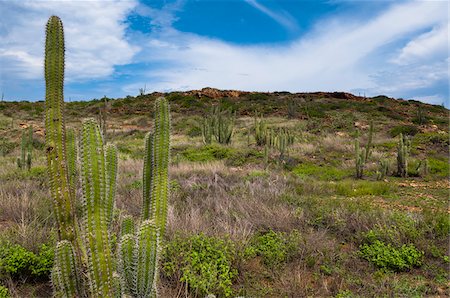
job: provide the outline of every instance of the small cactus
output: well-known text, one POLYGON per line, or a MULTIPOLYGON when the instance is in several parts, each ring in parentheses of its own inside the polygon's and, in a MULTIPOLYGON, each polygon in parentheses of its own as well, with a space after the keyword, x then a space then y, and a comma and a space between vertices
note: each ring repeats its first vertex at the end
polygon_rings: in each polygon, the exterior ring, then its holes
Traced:
POLYGON ((399 142, 397 148, 397 175, 401 177, 408 177, 408 162, 410 146, 410 141, 407 137, 400 133, 399 138, 399 142))

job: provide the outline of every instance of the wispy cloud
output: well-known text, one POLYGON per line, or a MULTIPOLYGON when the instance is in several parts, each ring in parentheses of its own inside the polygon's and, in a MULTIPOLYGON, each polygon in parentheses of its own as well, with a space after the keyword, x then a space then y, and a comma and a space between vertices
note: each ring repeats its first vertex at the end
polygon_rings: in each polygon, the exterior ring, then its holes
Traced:
POLYGON ((298 30, 298 25, 294 17, 287 12, 288 11, 283 10, 275 11, 277 10, 270 9, 266 6, 263 5, 256 0, 243 0, 247 3, 260 11, 290 31, 294 31, 298 30))
POLYGON ((393 96, 400 96, 408 91, 432 87, 438 82, 448 79, 447 65, 441 56, 433 56, 425 63, 413 57, 410 43, 403 47, 401 42, 407 38, 419 41, 431 36, 439 40, 433 53, 442 51, 442 44, 448 41, 448 36, 441 35, 438 28, 447 23, 446 3, 413 1, 389 6, 384 12, 360 23, 347 24, 346 17, 337 16, 332 19, 322 20, 310 33, 287 45, 243 46, 172 30, 169 34, 151 35, 149 41, 143 45, 145 57, 154 57, 149 60, 163 62, 162 67, 157 67, 147 74, 148 86, 152 86, 154 90, 173 90, 201 88, 206 86, 249 90, 268 91, 282 90, 293 91, 329 91, 342 90, 347 91, 364 90, 373 95, 385 92, 393 96), (403 60, 404 64, 400 67, 395 60, 403 60))

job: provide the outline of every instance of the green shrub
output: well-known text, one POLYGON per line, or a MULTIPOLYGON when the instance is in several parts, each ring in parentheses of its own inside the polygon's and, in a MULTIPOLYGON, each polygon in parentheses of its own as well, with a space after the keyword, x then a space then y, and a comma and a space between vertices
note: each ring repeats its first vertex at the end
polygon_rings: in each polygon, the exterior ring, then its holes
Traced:
POLYGON ((258 256, 262 257, 264 264, 270 268, 275 268, 285 263, 297 248, 298 233, 294 232, 288 236, 283 233, 270 230, 269 232, 257 235, 252 239, 249 246, 247 246, 244 253, 246 257, 253 257, 258 256))
POLYGON ((429 144, 438 145, 444 147, 448 147, 449 145, 449 134, 447 133, 430 132, 426 132, 424 133, 420 133, 416 134, 412 140, 412 142, 413 146, 424 145, 431 145, 429 144))
POLYGON ((48 278, 53 265, 53 248, 44 244, 41 245, 39 254, 37 255, 21 246, 16 244, 16 246, 8 242, 6 243, 2 243, 0 250, 0 276, 10 276, 16 278, 27 277, 48 278))
POLYGON ((233 167, 241 166, 247 163, 257 162, 261 159, 263 158, 263 153, 257 150, 251 148, 247 149, 233 150, 229 155, 225 163, 229 166, 235 166, 233 167))
POLYGON ((195 162, 204 162, 216 160, 224 159, 230 156, 232 149, 227 147, 222 146, 213 144, 214 145, 209 145, 198 148, 189 148, 180 153, 188 160, 195 162))
POLYGON ((236 252, 234 245, 231 241, 205 236, 203 233, 186 238, 177 237, 168 243, 165 250, 162 264, 163 272, 166 276, 174 278, 179 278, 179 281, 185 283, 191 292, 198 296, 203 297, 209 294, 221 295, 227 297, 231 296, 233 292, 231 287, 233 280, 237 275, 237 271, 233 266, 236 252))
POLYGON ((293 169, 293 173, 302 178, 306 178, 311 176, 320 180, 330 181, 331 180, 341 180, 351 175, 349 171, 340 169, 330 166, 326 165, 322 166, 314 164, 308 163, 303 163, 298 165, 293 169))
POLYGON ((393 127, 390 131, 390 135, 393 137, 394 137, 398 136, 401 132, 404 135, 414 136, 415 135, 419 132, 419 130, 416 126, 412 125, 399 125, 401 126, 397 126, 393 127))
POLYGON ((444 160, 433 158, 428 158, 429 172, 438 176, 445 177, 443 178, 449 177, 450 171, 448 160, 444 160))
POLYGON ((19 245, 13 245, 9 243, 3 243, 0 249, 0 275, 22 276, 26 276, 31 274, 30 268, 33 264, 35 262, 36 256, 34 253, 27 250, 19 245))
POLYGON ((405 244, 398 248, 394 247, 390 244, 386 244, 376 239, 373 243, 360 245, 360 253, 361 257, 367 260, 383 270, 406 271, 412 268, 421 266, 424 253, 420 251, 412 244, 405 244))
POLYGON ((10 297, 9 292, 7 288, 1 285, 0 286, 0 298, 8 298, 10 297))

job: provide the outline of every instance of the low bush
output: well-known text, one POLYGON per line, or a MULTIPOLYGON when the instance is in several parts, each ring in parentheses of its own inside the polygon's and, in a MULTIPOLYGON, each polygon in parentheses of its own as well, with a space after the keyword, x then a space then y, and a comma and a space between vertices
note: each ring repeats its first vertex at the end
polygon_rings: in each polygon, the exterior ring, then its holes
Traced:
POLYGON ((13 278, 24 278, 28 277, 43 278, 48 278, 53 265, 54 252, 53 247, 43 244, 40 248, 39 254, 37 255, 30 251, 19 245, 7 242, 2 244, 0 250, 0 276, 9 276, 13 278))
POLYGON ((433 158, 428 158, 429 170, 430 173, 444 178, 448 178, 450 174, 450 167, 448 161, 448 160, 439 159, 433 158))
POLYGON ((412 125, 399 125, 401 126, 397 126, 393 127, 390 131, 390 135, 393 137, 394 137, 398 136, 401 132, 404 135, 412 136, 416 135, 419 131, 419 130, 416 126, 412 125))
POLYGON ((283 233, 270 230, 269 232, 263 234, 259 234, 254 237, 246 248, 244 254, 248 258, 258 256, 262 257, 264 264, 268 267, 272 269, 276 268, 287 262, 290 257, 295 253, 299 237, 298 233, 294 232, 289 235, 283 233))
POLYGON ((237 270, 233 265, 236 253, 234 245, 231 241, 221 239, 213 237, 209 237, 203 234, 187 237, 176 236, 172 241, 168 242, 163 257, 162 266, 164 275, 179 282, 185 283, 187 287, 193 295, 201 297, 211 294, 228 297, 233 294, 232 287, 233 280, 237 275, 237 270))
POLYGON ((206 162, 216 160, 225 159, 231 155, 232 149, 227 147, 222 146, 213 144, 214 145, 209 145, 198 148, 189 148, 181 152, 182 156, 189 161, 196 162, 206 162))
POLYGON ((367 260, 379 268, 384 270, 405 271, 412 269, 414 267, 421 267, 424 253, 420 251, 412 244, 405 244, 398 248, 375 239, 374 243, 361 245, 360 252, 361 257, 367 260))

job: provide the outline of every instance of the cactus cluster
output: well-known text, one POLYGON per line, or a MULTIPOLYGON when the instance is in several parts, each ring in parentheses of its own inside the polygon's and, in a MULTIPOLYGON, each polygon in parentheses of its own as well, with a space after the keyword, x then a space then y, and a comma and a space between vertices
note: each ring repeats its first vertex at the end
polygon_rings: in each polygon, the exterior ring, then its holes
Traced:
POLYGON ((408 161, 410 146, 410 142, 409 138, 400 133, 399 138, 399 140, 397 148, 397 175, 401 177, 408 177, 408 161))
POLYGON ((377 180, 384 180, 388 173, 389 167, 389 161, 386 159, 381 159, 379 162, 379 167, 376 173, 377 175, 377 180))
POLYGON ((202 132, 203 140, 205 144, 211 144, 213 137, 218 143, 223 144, 230 144, 234 130, 235 118, 235 114, 230 110, 225 110, 218 106, 213 106, 210 111, 209 115, 205 116, 203 120, 202 127, 202 132))
POLYGON ((20 170, 21 169, 27 168, 27 170, 31 170, 32 160, 33 138, 33 129, 31 124, 27 130, 28 131, 22 131, 21 144, 21 152, 20 157, 17 158, 17 166, 20 170))
POLYGON ((167 217, 169 149, 170 133, 170 112, 168 102, 163 98, 158 98, 155 103, 155 119, 154 132, 147 135, 143 180, 143 203, 142 222, 136 232, 133 219, 129 216, 123 218, 118 250, 113 249, 113 236, 111 228, 113 220, 118 169, 117 148, 112 144, 104 145, 104 137, 100 127, 95 119, 85 119, 82 124, 78 151, 74 130, 68 130, 67 135, 63 115, 64 37, 62 23, 58 17, 52 15, 47 24, 47 32, 45 57, 46 93, 46 134, 47 166, 53 200, 53 206, 59 233, 59 240, 55 252, 55 260, 52 272, 52 283, 56 297, 120 297, 124 294, 134 297, 157 297, 156 284, 158 273, 158 262, 161 238, 165 232, 167 217), (75 211, 76 182, 79 175, 83 197, 80 217, 75 211))
POLYGON ((361 149, 360 147, 359 136, 359 131, 357 131, 357 134, 355 140, 355 175, 357 179, 361 179, 363 176, 364 167, 370 156, 373 145, 372 144, 374 127, 373 129, 373 121, 371 121, 369 125, 369 133, 366 145, 365 147, 361 149))

